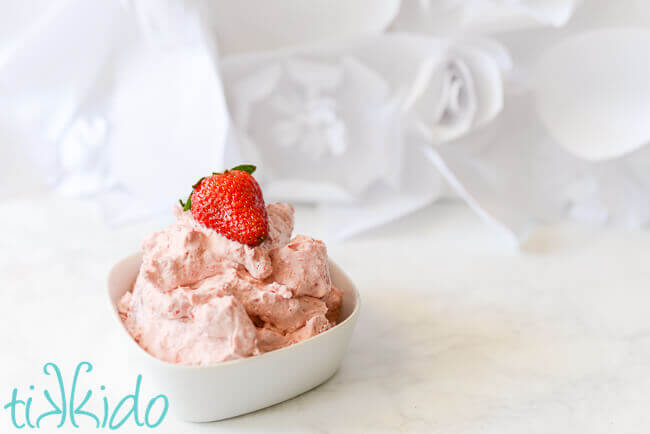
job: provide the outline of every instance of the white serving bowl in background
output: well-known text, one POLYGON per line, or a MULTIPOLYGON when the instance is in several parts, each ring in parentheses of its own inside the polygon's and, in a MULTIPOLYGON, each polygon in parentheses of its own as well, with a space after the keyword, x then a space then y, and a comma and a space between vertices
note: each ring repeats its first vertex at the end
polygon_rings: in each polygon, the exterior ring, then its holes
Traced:
POLYGON ((348 346, 359 313, 360 301, 358 291, 352 282, 338 266, 330 261, 330 269, 333 284, 344 292, 339 324, 329 330, 299 343, 257 356, 205 366, 191 366, 168 363, 152 356, 139 346, 124 327, 117 310, 117 304, 122 295, 133 288, 141 262, 141 253, 137 253, 122 260, 112 268, 108 276, 108 293, 111 311, 124 337, 124 345, 130 349, 130 353, 137 365, 156 383, 158 392, 163 393, 168 397, 170 410, 186 421, 199 422, 215 421, 255 411, 291 398, 315 387, 329 379, 338 369, 348 346))

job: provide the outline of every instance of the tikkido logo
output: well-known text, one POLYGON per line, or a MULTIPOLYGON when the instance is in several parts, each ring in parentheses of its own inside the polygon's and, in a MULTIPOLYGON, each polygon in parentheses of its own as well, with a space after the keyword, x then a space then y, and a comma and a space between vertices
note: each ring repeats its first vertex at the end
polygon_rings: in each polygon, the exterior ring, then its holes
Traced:
POLYGON ((61 371, 55 363, 46 363, 43 367, 44 374, 53 378, 55 384, 51 391, 46 387, 42 387, 42 397, 33 384, 29 386, 29 391, 22 392, 17 388, 13 388, 10 399, 2 408, 9 413, 14 428, 40 429, 69 427, 80 428, 103 428, 115 430, 123 426, 132 418, 132 424, 141 427, 156 428, 162 423, 168 411, 169 401, 165 395, 159 394, 148 400, 142 417, 140 406, 140 396, 142 375, 137 376, 133 393, 125 396, 118 400, 112 409, 109 403, 106 387, 101 385, 94 400, 92 390, 79 391, 78 383, 81 376, 94 370, 92 364, 84 361, 77 365, 68 391, 65 386, 64 379, 61 371), (102 411, 90 411, 101 405, 102 411))

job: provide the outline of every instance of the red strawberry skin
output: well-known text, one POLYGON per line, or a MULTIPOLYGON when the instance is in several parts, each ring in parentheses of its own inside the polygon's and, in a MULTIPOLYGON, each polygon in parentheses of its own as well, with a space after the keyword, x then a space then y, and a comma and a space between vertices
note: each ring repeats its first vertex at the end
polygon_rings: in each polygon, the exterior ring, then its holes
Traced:
POLYGON ((190 209, 195 220, 212 229, 229 239, 251 246, 256 246, 268 237, 268 218, 265 204, 260 186, 251 174, 242 170, 230 170, 203 178, 195 187, 191 197, 191 204, 190 209))

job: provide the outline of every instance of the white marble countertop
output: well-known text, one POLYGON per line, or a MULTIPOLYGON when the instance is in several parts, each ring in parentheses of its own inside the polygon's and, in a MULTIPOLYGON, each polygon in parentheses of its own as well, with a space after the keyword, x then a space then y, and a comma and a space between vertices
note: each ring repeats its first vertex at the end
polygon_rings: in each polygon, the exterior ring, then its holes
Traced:
MULTIPOLYGON (((343 243, 329 245, 330 255, 352 276, 361 291, 363 303, 359 324, 341 369, 330 381, 314 390, 282 404, 248 415, 212 424, 186 424, 169 415, 157 430, 134 429, 130 422, 118 431, 180 433, 211 432, 290 433, 407 432, 482 433, 647 433, 650 426, 650 233, 584 228, 569 224, 540 231, 521 253, 504 246, 502 238, 461 205, 442 204, 343 243)), ((25 392, 32 383, 38 389, 55 383, 41 372, 44 362, 57 362, 68 382, 77 361, 90 360, 96 369, 84 379, 83 387, 96 389, 104 384, 110 397, 131 392, 137 373, 130 368, 106 305, 104 280, 108 269, 116 260, 138 249, 141 238, 163 224, 161 220, 114 229, 105 228, 96 205, 47 196, 0 203, 0 304, 2 312, 0 363, 0 432, 11 432, 10 417, 1 407, 10 400, 13 386, 25 392)), ((297 213, 297 232, 318 234, 318 219, 310 209, 300 208, 297 213)), ((142 395, 156 393, 143 371, 142 395)), ((66 426, 58 432, 81 432, 66 426)))

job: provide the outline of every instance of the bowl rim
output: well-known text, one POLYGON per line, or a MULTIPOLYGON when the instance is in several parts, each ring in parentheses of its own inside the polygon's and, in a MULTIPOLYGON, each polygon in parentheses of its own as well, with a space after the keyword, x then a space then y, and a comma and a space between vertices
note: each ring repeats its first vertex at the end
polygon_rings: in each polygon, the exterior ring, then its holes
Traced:
POLYGON ((137 350, 146 357, 164 368, 180 370, 203 370, 231 366, 243 363, 261 360, 265 358, 272 357, 276 354, 292 350, 299 346, 317 341, 327 335, 333 333, 336 328, 346 326, 355 321, 360 309, 361 300, 359 292, 356 286, 344 270, 332 260, 328 258, 329 265, 334 267, 339 272, 347 279, 353 292, 355 306, 346 319, 327 330, 309 338, 294 344, 264 353, 256 355, 233 360, 219 362, 206 365, 194 365, 174 363, 162 360, 152 355, 139 345, 133 338, 124 325, 117 308, 117 304, 112 301, 111 296, 111 276, 117 272, 118 267, 128 262, 137 258, 138 262, 142 262, 142 250, 121 259, 110 267, 107 277, 106 288, 106 293, 108 304, 112 317, 118 324, 124 335, 137 350))

